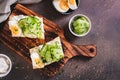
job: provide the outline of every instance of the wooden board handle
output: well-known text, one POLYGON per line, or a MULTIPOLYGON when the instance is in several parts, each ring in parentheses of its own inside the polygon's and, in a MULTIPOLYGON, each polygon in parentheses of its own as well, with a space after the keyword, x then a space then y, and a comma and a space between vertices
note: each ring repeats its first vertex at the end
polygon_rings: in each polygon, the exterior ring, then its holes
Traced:
POLYGON ((89 44, 89 45, 74 45, 74 44, 72 44, 66 41, 66 39, 62 39, 62 42, 64 46, 64 49, 66 50, 64 51, 66 56, 66 55, 71 58, 75 56, 79 56, 81 55, 86 57, 91 57, 91 58, 96 56, 96 53, 97 53, 97 47, 94 45, 93 44, 89 44), (65 51, 68 51, 68 53, 66 52, 65 51))
POLYGON ((96 51, 97 47, 95 45, 91 44, 87 45, 82 45, 80 46, 72 45, 74 49, 76 52, 75 54, 74 52, 74 56, 78 56, 81 55, 87 57, 91 57, 91 58, 96 56, 97 51, 96 53, 97 49, 96 51))

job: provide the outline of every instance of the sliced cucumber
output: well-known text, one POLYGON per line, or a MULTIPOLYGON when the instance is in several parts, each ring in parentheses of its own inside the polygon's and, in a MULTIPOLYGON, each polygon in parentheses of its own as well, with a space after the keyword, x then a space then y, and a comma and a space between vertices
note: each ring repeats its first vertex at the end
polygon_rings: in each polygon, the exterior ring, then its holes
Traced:
POLYGON ((45 55, 46 62, 52 62, 52 59, 50 51, 47 51, 45 55))
POLYGON ((43 34, 41 27, 41 23, 39 19, 34 16, 29 16, 27 17, 22 19, 18 21, 18 25, 21 27, 22 31, 24 34, 24 35, 28 36, 27 35, 33 34, 31 35, 36 35, 36 37, 41 38, 42 38, 42 32, 43 34))
POLYGON ((40 54, 42 58, 45 63, 48 62, 46 63, 51 62, 56 62, 60 60, 63 56, 62 55, 62 48, 60 46, 59 42, 57 41, 51 44, 45 44, 42 48, 40 52, 40 54))
POLYGON ((47 50, 47 45, 45 44, 40 51, 40 56, 44 58, 47 50))
POLYGON ((79 17, 75 19, 72 24, 72 31, 77 34, 83 34, 87 32, 90 26, 90 25, 88 21, 85 17, 79 17))

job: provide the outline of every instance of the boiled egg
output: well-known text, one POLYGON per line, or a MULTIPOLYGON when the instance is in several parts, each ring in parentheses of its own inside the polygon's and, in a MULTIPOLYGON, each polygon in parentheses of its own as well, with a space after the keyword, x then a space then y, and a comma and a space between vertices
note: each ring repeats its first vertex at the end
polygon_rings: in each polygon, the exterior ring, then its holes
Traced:
POLYGON ((18 21, 23 18, 25 18, 25 16, 22 15, 18 16, 11 16, 9 19, 8 25, 9 23, 9 28, 11 31, 13 37, 17 37, 21 36, 22 37, 23 36, 21 28, 18 26, 18 21))
POLYGON ((30 54, 31 52, 30 56, 32 61, 33 69, 42 68, 44 67, 44 64, 39 54, 38 55, 38 51, 39 47, 35 47, 35 48, 30 49, 30 54))
POLYGON ((70 9, 74 10, 78 8, 76 0, 68 0, 68 5, 70 9))
POLYGON ((13 38, 14 37, 21 36, 22 34, 22 30, 20 29, 15 21, 9 21, 9 29, 11 30, 13 38))
POLYGON ((54 0, 53 3, 54 6, 58 11, 63 13, 68 11, 69 10, 68 1, 66 0, 54 0))

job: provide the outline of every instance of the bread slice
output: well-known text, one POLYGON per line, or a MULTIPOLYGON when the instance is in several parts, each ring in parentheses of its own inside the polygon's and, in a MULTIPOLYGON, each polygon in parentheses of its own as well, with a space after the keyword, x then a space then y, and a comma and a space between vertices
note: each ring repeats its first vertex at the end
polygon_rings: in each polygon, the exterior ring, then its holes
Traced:
POLYGON ((8 23, 9 24, 9 28, 12 34, 12 37, 22 37, 35 38, 44 39, 44 29, 43 18, 40 18, 36 16, 33 16, 19 15, 14 16, 16 15, 12 16, 10 16, 8 23))
POLYGON ((47 42, 46 44, 35 47, 31 49, 30 50, 30 56, 32 61, 33 69, 42 68, 44 68, 44 66, 48 65, 54 62, 57 62, 64 57, 64 55, 61 42, 60 39, 60 37, 57 37, 51 41, 47 42))

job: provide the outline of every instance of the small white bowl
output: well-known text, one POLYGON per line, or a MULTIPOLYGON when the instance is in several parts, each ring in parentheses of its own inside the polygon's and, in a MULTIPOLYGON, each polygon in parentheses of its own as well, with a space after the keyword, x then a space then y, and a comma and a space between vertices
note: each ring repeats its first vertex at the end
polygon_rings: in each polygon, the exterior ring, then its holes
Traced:
POLYGON ((77 14, 75 15, 70 19, 69 24, 69 29, 70 31, 74 36, 81 37, 85 36, 90 32, 91 28, 91 22, 89 18, 85 15, 81 14, 77 14), (71 26, 72 28, 72 23, 76 17, 81 17, 81 16, 86 18, 88 20, 89 24, 89 28, 87 32, 83 34, 77 34, 72 31, 71 26))
POLYGON ((0 58, 5 60, 6 64, 10 65, 9 66, 9 67, 6 72, 0 73, 0 77, 4 77, 10 73, 8 72, 10 72, 12 67, 12 63, 10 59, 7 55, 3 54, 0 54, 0 58))

